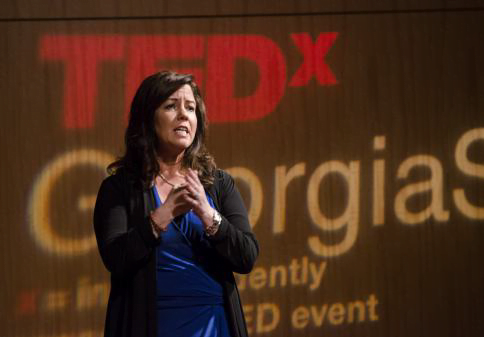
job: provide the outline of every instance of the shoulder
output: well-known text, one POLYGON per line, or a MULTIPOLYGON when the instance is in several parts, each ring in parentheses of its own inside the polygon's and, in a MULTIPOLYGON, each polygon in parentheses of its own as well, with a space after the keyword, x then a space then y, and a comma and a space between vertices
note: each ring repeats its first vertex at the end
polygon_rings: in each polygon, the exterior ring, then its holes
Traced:
POLYGON ((234 187, 235 185, 233 177, 227 172, 221 169, 217 168, 215 171, 214 176, 214 181, 213 186, 218 193, 225 191, 234 187))
POLYGON ((214 201, 219 210, 221 205, 222 204, 230 190, 230 185, 233 185, 233 179, 230 174, 225 171, 221 169, 217 168, 213 173, 214 182, 207 188, 207 191, 211 197, 214 201))
POLYGON ((224 170, 219 168, 216 168, 214 173, 214 177, 216 181, 219 180, 228 179, 226 178, 231 178, 230 174, 224 170))
POLYGON ((102 182, 101 186, 108 185, 106 186, 110 186, 123 185, 126 181, 126 172, 123 168, 119 168, 114 172, 110 174, 107 177, 106 176, 102 182))
POLYGON ((101 184, 97 195, 96 202, 95 211, 111 208, 115 205, 126 207, 128 207, 131 211, 143 203, 143 191, 140 187, 141 185, 134 180, 125 170, 119 169, 118 170, 104 179, 101 184))
POLYGON ((126 187, 124 175, 119 170, 109 175, 103 179, 100 185, 97 197, 97 201, 102 200, 120 196, 125 195, 126 187))
POLYGON ((131 190, 137 185, 136 180, 126 169, 122 168, 118 168, 115 172, 109 175, 102 181, 101 185, 100 190, 107 190, 113 193, 125 193, 129 190, 131 190))

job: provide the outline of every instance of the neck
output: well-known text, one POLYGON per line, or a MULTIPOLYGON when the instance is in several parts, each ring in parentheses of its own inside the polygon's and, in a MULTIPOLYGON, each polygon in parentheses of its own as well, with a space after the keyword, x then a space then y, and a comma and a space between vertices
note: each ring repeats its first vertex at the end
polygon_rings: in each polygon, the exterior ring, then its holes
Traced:
POLYGON ((184 152, 175 155, 169 156, 165 154, 158 154, 157 159, 160 167, 160 171, 163 175, 167 177, 171 177, 177 175, 179 175, 182 169, 182 165, 183 157, 184 152))

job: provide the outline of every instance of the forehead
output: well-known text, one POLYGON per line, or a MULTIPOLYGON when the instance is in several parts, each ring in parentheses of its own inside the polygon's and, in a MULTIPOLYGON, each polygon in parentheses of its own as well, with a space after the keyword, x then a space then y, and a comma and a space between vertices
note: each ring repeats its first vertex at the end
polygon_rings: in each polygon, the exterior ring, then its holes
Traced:
POLYGON ((189 100, 195 102, 195 101, 192 88, 187 84, 185 84, 176 91, 171 95, 170 95, 168 99, 177 99, 184 98, 185 100, 189 100))

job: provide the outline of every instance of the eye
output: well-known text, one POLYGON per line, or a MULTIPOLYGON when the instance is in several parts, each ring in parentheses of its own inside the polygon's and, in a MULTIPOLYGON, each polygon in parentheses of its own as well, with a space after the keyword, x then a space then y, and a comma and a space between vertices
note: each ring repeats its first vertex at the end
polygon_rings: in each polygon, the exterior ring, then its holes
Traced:
POLYGON ((196 110, 194 106, 188 106, 187 109, 187 111, 194 112, 196 111, 194 110, 196 110))
POLYGON ((167 110, 170 110, 176 108, 176 105, 174 103, 170 103, 164 106, 166 107, 163 107, 167 110))

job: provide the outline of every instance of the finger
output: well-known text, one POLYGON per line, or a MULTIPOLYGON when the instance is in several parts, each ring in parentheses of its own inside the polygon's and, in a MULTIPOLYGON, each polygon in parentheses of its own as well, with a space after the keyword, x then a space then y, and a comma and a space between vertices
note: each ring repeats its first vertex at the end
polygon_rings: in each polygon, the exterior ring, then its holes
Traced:
POLYGON ((181 196, 186 193, 188 193, 187 188, 187 186, 186 185, 181 188, 172 189, 169 193, 167 197, 167 201, 169 199, 174 200, 178 199, 181 196))
POLYGON ((185 213, 189 212, 193 207, 190 205, 186 203, 185 204, 175 207, 174 212, 173 212, 175 217, 176 217, 185 213))
POLYGON ((199 183, 200 183, 199 176, 198 177, 198 172, 192 169, 189 169, 187 176, 188 177, 189 177, 195 181, 199 183))
MULTIPOLYGON (((191 194, 187 189, 179 193, 174 197, 173 201, 175 205, 182 205, 187 203, 187 196, 193 198, 192 194, 191 194)), ((191 205, 191 200, 190 203, 191 205)))
POLYGON ((173 203, 175 209, 189 209, 194 207, 194 202, 197 200, 193 199, 188 193, 182 195, 174 201, 174 205, 173 203))
POLYGON ((187 176, 186 178, 189 185, 193 186, 194 187, 199 190, 203 189, 203 185, 200 182, 197 177, 187 176))
POLYGON ((183 198, 185 205, 189 205, 189 208, 195 210, 199 208, 200 207, 200 203, 199 200, 196 199, 190 195, 185 195, 183 198))
POLYGON ((188 193, 189 194, 193 196, 198 199, 198 198, 200 195, 201 194, 199 189, 191 185, 189 186, 188 186, 186 190, 188 193))
POLYGON ((204 192, 204 190, 202 190, 196 187, 192 186, 191 186, 186 189, 186 195, 195 200, 199 201, 203 198, 204 192))
POLYGON ((191 170, 189 170, 185 176, 185 179, 193 181, 197 180, 195 178, 194 172, 191 170))
POLYGON ((183 185, 175 186, 173 187, 170 192, 175 193, 177 193, 183 191, 185 188, 186 190, 187 184, 181 184, 183 185))
POLYGON ((208 200, 204 189, 202 188, 197 189, 193 188, 190 188, 186 190, 189 191, 189 197, 195 200, 196 201, 198 206, 203 207, 203 206, 208 204, 208 200))

